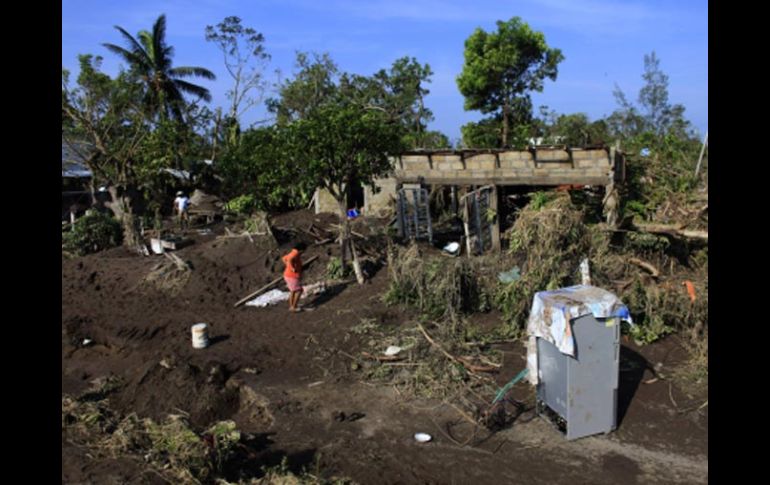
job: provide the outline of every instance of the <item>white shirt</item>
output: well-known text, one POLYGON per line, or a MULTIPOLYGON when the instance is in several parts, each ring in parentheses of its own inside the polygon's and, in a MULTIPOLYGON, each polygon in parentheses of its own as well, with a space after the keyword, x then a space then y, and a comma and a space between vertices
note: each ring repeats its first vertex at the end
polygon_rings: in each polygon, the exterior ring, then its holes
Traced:
POLYGON ((190 204, 190 202, 189 198, 185 196, 180 196, 182 197, 177 197, 174 201, 174 203, 180 212, 183 211, 187 210, 190 204))

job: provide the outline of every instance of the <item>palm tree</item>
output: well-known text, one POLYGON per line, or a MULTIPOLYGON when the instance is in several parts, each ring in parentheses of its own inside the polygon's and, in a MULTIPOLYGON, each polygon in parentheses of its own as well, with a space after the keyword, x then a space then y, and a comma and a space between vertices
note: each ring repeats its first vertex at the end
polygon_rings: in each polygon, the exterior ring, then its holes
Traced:
POLYGON ((136 39, 119 26, 114 26, 123 36, 127 42, 127 49, 113 44, 106 43, 102 45, 124 59, 128 64, 130 69, 141 77, 147 87, 144 102, 151 115, 157 114, 166 119, 171 115, 179 121, 184 121, 181 108, 184 104, 183 93, 195 95, 208 102, 212 99, 208 89, 180 79, 193 76, 212 80, 216 77, 211 71, 200 67, 180 67, 172 68, 173 47, 167 46, 165 41, 166 25, 165 15, 160 15, 153 26, 152 32, 143 31, 139 32, 136 39))

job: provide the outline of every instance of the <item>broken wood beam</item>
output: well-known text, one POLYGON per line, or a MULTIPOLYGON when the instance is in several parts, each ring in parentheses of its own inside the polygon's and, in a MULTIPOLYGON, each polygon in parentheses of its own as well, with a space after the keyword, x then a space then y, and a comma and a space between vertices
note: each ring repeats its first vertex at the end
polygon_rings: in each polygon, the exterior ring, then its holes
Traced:
POLYGON ((658 269, 651 264, 643 261, 637 258, 629 258, 629 262, 638 266, 650 272, 652 277, 656 279, 659 277, 659 273, 658 269))
POLYGON ((176 255, 168 252, 162 253, 165 257, 169 259, 176 265, 178 269, 185 271, 190 269, 189 265, 176 255))
POLYGON ((651 224, 635 224, 634 228, 639 231, 657 234, 661 234, 676 235, 684 237, 708 241, 708 231, 683 229, 681 225, 651 224))

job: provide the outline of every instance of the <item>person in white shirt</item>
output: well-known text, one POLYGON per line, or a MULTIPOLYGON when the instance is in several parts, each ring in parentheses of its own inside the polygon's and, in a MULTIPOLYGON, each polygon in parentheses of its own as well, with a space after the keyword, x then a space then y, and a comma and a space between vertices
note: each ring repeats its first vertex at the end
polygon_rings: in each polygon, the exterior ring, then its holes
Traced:
POLYGON ((180 226, 183 229, 187 227, 189 218, 188 211, 190 203, 190 199, 181 191, 179 191, 174 201, 174 208, 177 215, 180 226))

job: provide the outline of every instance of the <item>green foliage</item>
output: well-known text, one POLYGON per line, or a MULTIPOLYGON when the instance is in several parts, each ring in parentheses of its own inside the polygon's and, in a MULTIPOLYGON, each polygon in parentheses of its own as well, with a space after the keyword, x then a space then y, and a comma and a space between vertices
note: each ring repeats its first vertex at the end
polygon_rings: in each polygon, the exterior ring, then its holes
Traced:
POLYGON ((413 135, 407 134, 404 142, 407 147, 411 146, 420 147, 428 149, 442 149, 451 148, 452 145, 449 139, 445 134, 438 131, 426 131, 421 137, 413 135))
POLYGON ((372 186, 375 178, 383 176, 391 170, 389 155, 400 152, 402 148, 401 140, 402 132, 398 125, 390 122, 385 114, 378 110, 367 110, 350 102, 351 97, 340 91, 339 98, 316 109, 308 117, 281 128, 284 136, 288 166, 298 181, 306 180, 328 190, 338 201, 342 201, 350 185, 356 182, 372 186))
POLYGON ((317 56, 311 63, 306 54, 299 53, 297 61, 300 70, 295 79, 284 84, 280 90, 281 98, 270 102, 271 110, 278 115, 276 132, 272 135, 274 143, 259 145, 280 147, 279 153, 266 158, 273 166, 263 166, 261 173, 279 171, 285 182, 281 185, 268 185, 273 190, 301 190, 319 187, 327 189, 341 205, 350 187, 357 183, 372 186, 375 178, 385 175, 392 169, 388 156, 403 151, 404 125, 392 110, 394 105, 406 109, 404 103, 413 97, 396 95, 394 86, 406 81, 395 80, 396 76, 411 79, 412 96, 417 96, 422 92, 418 82, 430 73, 426 65, 424 69, 413 60, 398 62, 390 73, 381 72, 371 78, 339 73, 337 67, 327 55, 317 56), (399 72, 402 68, 413 73, 419 80, 399 72), (284 160, 283 164, 276 164, 274 160, 284 160))
POLYGON ((404 145, 408 148, 430 148, 432 144, 445 148, 448 144, 448 139, 439 132, 429 132, 426 125, 434 119, 432 111, 424 105, 424 98, 430 91, 424 87, 429 82, 433 72, 428 64, 422 65, 414 58, 402 57, 393 62, 389 70, 380 70, 372 76, 373 83, 369 83, 370 89, 363 92, 371 99, 377 100, 377 105, 387 111, 391 119, 397 120, 402 127, 405 134, 403 139, 404 145))
POLYGON ((146 86, 143 99, 143 105, 150 116, 159 115, 162 120, 172 117, 179 121, 183 121, 184 93, 199 97, 206 101, 211 101, 211 95, 207 89, 188 82, 182 79, 193 76, 213 80, 216 76, 210 71, 200 67, 172 67, 173 48, 166 44, 166 15, 160 15, 153 25, 152 32, 140 31, 136 39, 121 27, 114 27, 122 34, 128 48, 106 43, 102 45, 124 60, 132 73, 136 74, 146 86))
POLYGON ((554 111, 548 112, 544 105, 541 109, 541 118, 535 124, 539 131, 538 135, 543 137, 543 144, 575 146, 582 146, 606 144, 610 139, 606 122, 602 120, 591 122, 586 114, 580 113, 557 115, 554 111))
POLYGON ((542 191, 538 191, 532 194, 529 206, 531 209, 537 211, 543 208, 549 202, 555 199, 556 195, 552 192, 542 191))
POLYGON ((557 66, 564 58, 560 50, 549 48, 542 33, 534 31, 518 17, 513 17, 507 22, 497 21, 497 32, 488 33, 479 28, 466 40, 465 45, 463 70, 457 79, 458 88, 465 98, 465 110, 479 110, 483 113, 498 113, 502 126, 502 135, 499 146, 509 146, 507 133, 512 113, 531 113, 531 103, 528 91, 542 92, 545 78, 555 80, 557 75, 557 66))
POLYGON ((649 344, 674 331, 674 327, 670 323, 664 310, 669 307, 666 301, 671 298, 654 288, 645 287, 640 281, 636 280, 631 290, 623 294, 623 301, 628 306, 636 325, 628 327, 628 332, 639 345, 649 344))
POLYGON ((120 223, 113 218, 106 214, 93 211, 76 221, 71 231, 63 234, 63 245, 65 250, 73 252, 79 255, 83 255, 96 252, 120 245, 122 243, 123 235, 120 223))
POLYGON ((416 244, 405 250, 393 249, 388 254, 389 264, 390 284, 384 298, 386 304, 404 304, 415 307, 428 318, 439 318, 446 317, 454 321, 462 314, 477 311, 489 302, 482 295, 471 264, 466 258, 422 257, 416 244))
POLYGON ((523 333, 534 294, 539 291, 556 289, 574 284, 575 270, 580 260, 588 254, 592 245, 591 238, 583 221, 583 214, 573 207, 567 195, 554 196, 549 202, 546 196, 536 196, 520 214, 509 234, 511 253, 525 252, 527 258, 520 279, 498 287, 494 300, 495 306, 502 312, 505 325, 503 334, 513 338, 519 338, 523 333))
POLYGON ((288 161, 285 154, 290 151, 287 137, 289 130, 276 127, 267 127, 249 130, 243 133, 237 145, 228 147, 222 155, 218 164, 219 171, 223 178, 223 191, 229 197, 251 197, 255 203, 252 209, 267 210, 282 210, 306 206, 315 188, 315 181, 305 173, 300 172, 302 168, 288 161), (286 160, 285 163, 276 163, 277 160, 286 160))
POLYGON ((501 133, 499 120, 495 118, 486 118, 478 122, 470 122, 461 126, 462 141, 464 146, 470 148, 498 148, 500 144, 501 133))
POLYGON ((645 83, 639 92, 638 100, 640 107, 634 106, 626 97, 620 88, 616 86, 614 94, 619 107, 607 120, 611 132, 625 139, 634 137, 649 133, 658 139, 671 134, 680 139, 686 139, 692 136, 688 132, 690 124, 684 117, 685 107, 679 104, 673 105, 669 103, 668 86, 668 76, 660 70, 659 61, 654 52, 644 56, 644 72, 642 76, 645 83))
POLYGON ((666 250, 670 245, 669 240, 665 237, 647 233, 641 233, 631 232, 626 234, 626 247, 635 252, 643 254, 660 254, 666 250))
POLYGON ((276 123, 281 126, 307 117, 318 107, 328 102, 336 94, 340 71, 327 52, 321 55, 314 53, 311 60, 309 53, 298 52, 296 62, 298 70, 293 79, 285 82, 279 87, 279 99, 270 99, 267 103, 269 111, 276 115, 276 123))
POLYGON ((628 154, 626 158, 627 182, 624 186, 622 212, 627 215, 636 215, 643 219, 650 219, 660 206, 671 200, 672 196, 686 197, 697 196, 694 192, 698 182, 694 177, 694 168, 701 146, 697 139, 680 137, 671 132, 660 138, 649 132, 628 139, 623 148, 628 154), (643 149, 648 149, 648 155, 640 155, 643 149))
POLYGON ((137 210, 142 210, 144 204, 156 213, 167 201, 167 194, 174 181, 168 176, 158 173, 162 168, 185 168, 185 160, 198 156, 204 143, 194 130, 206 121, 206 110, 176 104, 174 109, 184 114, 189 120, 185 123, 165 118, 155 119, 154 112, 148 107, 143 78, 136 68, 121 72, 113 79, 100 71, 101 58, 85 55, 80 57, 80 73, 74 86, 70 85, 68 73, 62 72, 62 141, 78 154, 94 175, 94 184, 107 184, 113 194, 113 212, 122 219, 126 245, 138 244, 134 215, 137 210))
POLYGON ((346 266, 343 266, 341 259, 337 257, 332 257, 329 261, 326 271, 327 275, 330 279, 339 280, 346 278, 350 275, 350 268, 346 266))
POLYGON ((246 195, 242 195, 229 200, 224 207, 226 211, 238 215, 248 215, 258 208, 255 196, 251 194, 246 195))

